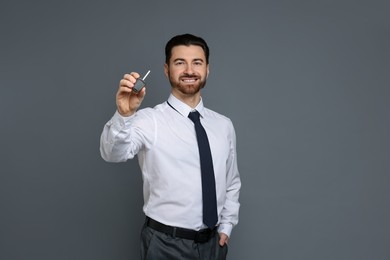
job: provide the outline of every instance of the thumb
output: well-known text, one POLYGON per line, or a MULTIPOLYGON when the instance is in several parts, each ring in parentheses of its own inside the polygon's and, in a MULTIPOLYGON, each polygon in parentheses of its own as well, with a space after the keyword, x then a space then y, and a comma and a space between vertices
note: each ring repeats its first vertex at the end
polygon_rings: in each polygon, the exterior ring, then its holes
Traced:
POLYGON ((228 236, 226 234, 222 233, 220 233, 219 245, 221 246, 225 246, 223 245, 227 244, 228 240, 228 236))

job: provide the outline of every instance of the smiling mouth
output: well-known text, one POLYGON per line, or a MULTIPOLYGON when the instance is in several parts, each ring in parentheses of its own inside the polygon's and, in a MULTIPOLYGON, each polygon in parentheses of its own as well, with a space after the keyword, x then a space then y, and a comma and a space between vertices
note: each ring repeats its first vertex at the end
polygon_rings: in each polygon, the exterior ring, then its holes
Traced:
POLYGON ((196 77, 189 77, 191 78, 187 77, 183 77, 182 79, 181 77, 181 81, 185 83, 194 83, 199 79, 196 77))

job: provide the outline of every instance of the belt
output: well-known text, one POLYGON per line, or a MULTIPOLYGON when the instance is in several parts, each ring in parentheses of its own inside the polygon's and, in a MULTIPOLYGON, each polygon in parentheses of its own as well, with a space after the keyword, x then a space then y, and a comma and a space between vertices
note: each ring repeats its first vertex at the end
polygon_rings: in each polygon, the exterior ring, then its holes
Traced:
POLYGON ((208 228, 206 229, 202 229, 198 231, 182 228, 170 226, 163 224, 148 217, 146 217, 146 225, 151 228, 155 230, 169 235, 173 237, 176 237, 185 239, 192 240, 197 243, 204 243, 210 240, 216 233, 216 227, 213 229, 208 228))

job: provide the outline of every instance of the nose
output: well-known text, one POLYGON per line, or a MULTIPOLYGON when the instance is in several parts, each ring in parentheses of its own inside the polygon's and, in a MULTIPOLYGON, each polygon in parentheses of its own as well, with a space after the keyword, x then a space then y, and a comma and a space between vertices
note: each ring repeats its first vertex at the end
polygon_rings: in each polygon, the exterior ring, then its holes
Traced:
POLYGON ((191 64, 188 64, 185 69, 185 73, 189 74, 189 75, 193 74, 193 69, 191 64))

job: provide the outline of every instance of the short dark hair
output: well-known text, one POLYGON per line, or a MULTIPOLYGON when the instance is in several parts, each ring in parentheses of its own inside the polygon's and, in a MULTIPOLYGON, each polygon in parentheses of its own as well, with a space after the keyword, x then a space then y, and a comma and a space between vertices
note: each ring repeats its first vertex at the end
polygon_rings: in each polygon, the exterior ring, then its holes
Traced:
POLYGON ((165 51, 166 61, 165 59, 166 64, 168 64, 172 54, 172 48, 176 46, 183 45, 187 46, 194 45, 200 46, 203 50, 205 54, 207 65, 209 62, 209 48, 205 40, 200 37, 192 35, 193 34, 181 34, 183 35, 179 35, 175 36, 168 41, 165 47, 165 51))

